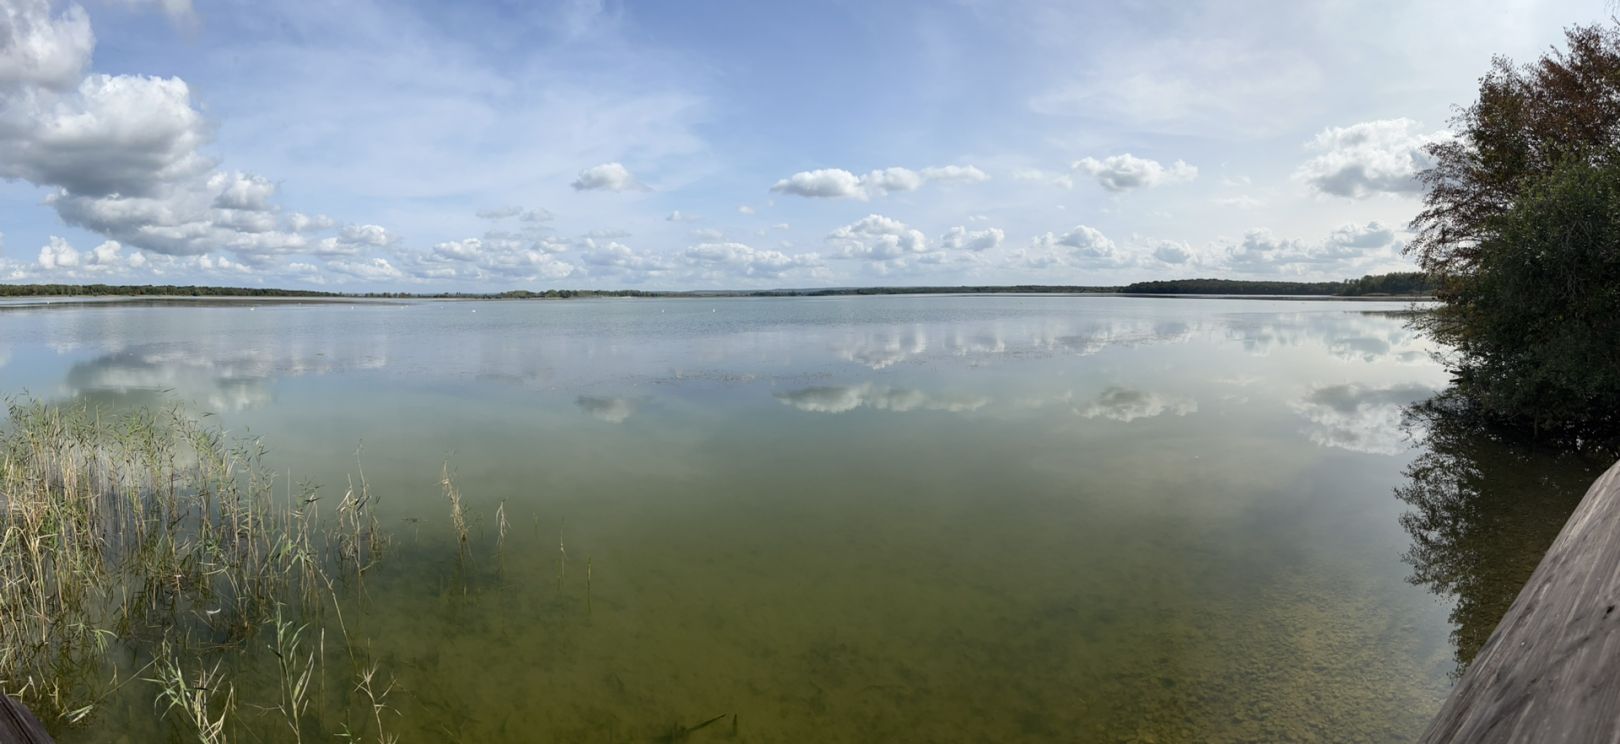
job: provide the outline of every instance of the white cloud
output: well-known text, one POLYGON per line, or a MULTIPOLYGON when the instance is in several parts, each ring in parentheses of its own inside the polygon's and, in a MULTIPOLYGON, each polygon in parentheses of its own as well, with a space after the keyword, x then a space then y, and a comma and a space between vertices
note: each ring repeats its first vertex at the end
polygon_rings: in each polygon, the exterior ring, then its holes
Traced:
POLYGON ((568 246, 551 238, 533 239, 508 233, 490 232, 483 236, 436 243, 428 254, 419 257, 406 265, 411 274, 421 279, 434 279, 532 281, 563 278, 572 275, 577 267, 554 254, 566 252, 568 246))
POLYGON ((122 245, 115 241, 105 241, 88 251, 81 251, 72 247, 64 238, 51 235, 46 245, 42 247, 35 262, 42 271, 63 271, 71 278, 88 274, 115 271, 127 266, 139 268, 145 265, 144 255, 136 253, 126 262, 122 254, 122 245))
POLYGON ((673 267, 664 257, 639 252, 624 244, 616 241, 600 241, 594 238, 586 238, 580 241, 582 246, 580 258, 586 271, 595 275, 610 275, 617 276, 632 284, 668 274, 673 267))
POLYGON ((699 268, 742 277, 778 277, 794 269, 815 267, 820 265, 820 257, 814 254, 789 255, 775 250, 757 250, 745 244, 736 242, 719 242, 693 245, 683 251, 681 256, 688 264, 699 268))
POLYGON ((1059 267, 1119 268, 1133 264, 1133 259, 1119 248, 1116 244, 1099 230, 1085 225, 1078 225, 1063 234, 1048 232, 1035 236, 1031 241, 1028 248, 1015 251, 1009 258, 1013 265, 1034 269, 1045 269, 1059 267))
POLYGON ((809 198, 849 198, 863 200, 898 192, 914 191, 929 182, 952 183, 976 183, 988 180, 988 175, 975 166, 932 166, 918 171, 902 167, 891 167, 872 171, 863 176, 857 176, 848 170, 834 168, 799 172, 780 180, 771 187, 771 191, 809 198))
POLYGON ((812 171, 800 172, 779 181, 771 187, 771 191, 813 198, 851 198, 866 199, 867 195, 860 178, 847 170, 839 169, 821 169, 812 171))
POLYGON ((79 264, 79 252, 60 237, 52 236, 46 246, 42 247, 38 256, 37 262, 41 268, 48 270, 60 268, 67 269, 76 268, 79 264))
POLYGON ((399 238, 381 226, 367 224, 365 225, 349 225, 342 228, 337 236, 324 238, 311 245, 305 245, 302 239, 292 240, 283 245, 262 247, 260 252, 280 253, 305 252, 324 257, 355 256, 369 249, 387 247, 399 242, 399 238))
POLYGON ((327 262, 326 267, 332 271, 366 281, 398 280, 406 275, 386 259, 378 257, 367 260, 336 260, 327 262))
POLYGON ((433 253, 445 259, 461 261, 474 261, 483 255, 482 241, 477 238, 468 238, 461 240, 440 242, 433 247, 433 253))
POLYGON ((263 212, 271 209, 270 200, 276 189, 275 185, 263 177, 236 172, 230 173, 220 172, 210 176, 208 184, 211 190, 215 192, 214 206, 224 209, 255 212, 263 212))
POLYGON ((949 229, 946 234, 941 237, 940 244, 945 248, 951 250, 965 250, 973 252, 981 252, 1000 247, 1005 237, 1004 231, 998 228, 990 228, 982 230, 970 230, 960 225, 949 229))
POLYGON ((1419 193, 1423 186, 1414 176, 1430 166, 1430 160, 1424 149, 1428 144, 1449 140, 1453 136, 1446 131, 1422 132, 1419 124, 1408 118, 1364 122, 1345 127, 1330 127, 1317 134, 1307 146, 1320 154, 1304 163, 1294 175, 1318 192, 1329 195, 1360 199, 1381 193, 1408 195, 1419 193))
POLYGON ((646 187, 639 183, 625 166, 617 162, 610 162, 591 167, 581 171, 576 179, 570 184, 573 189, 579 191, 592 190, 621 191, 646 190, 646 187))
POLYGON ((273 182, 251 174, 216 171, 214 160, 201 152, 211 130, 191 100, 191 89, 182 79, 131 75, 85 74, 95 42, 85 13, 75 5, 52 17, 49 2, 22 0, 0 6, 0 178, 22 180, 50 190, 46 200, 64 221, 127 244, 164 254, 198 255, 217 250, 231 250, 247 258, 302 248, 302 237, 278 231, 273 182))
POLYGON ((1072 249, 1077 256, 1084 258, 1111 258, 1116 252, 1115 243, 1098 230, 1087 225, 1079 225, 1060 236, 1050 232, 1035 237, 1034 244, 1040 247, 1064 247, 1072 249))
POLYGON ((1152 254, 1154 258, 1164 263, 1177 265, 1189 263, 1194 257, 1194 252, 1186 243, 1166 240, 1158 243, 1155 247, 1152 254))
POLYGON ((1328 245, 1350 248, 1375 248, 1390 245, 1394 240, 1394 231, 1376 220, 1363 224, 1346 224, 1332 231, 1327 240, 1328 245))
POLYGON ((737 212, 744 215, 752 215, 756 214, 756 210, 753 206, 747 205, 739 205, 737 208, 737 212))
POLYGON ((1100 161, 1089 156, 1072 164, 1073 170, 1093 176, 1106 190, 1120 192, 1138 188, 1190 181, 1196 178, 1199 169, 1179 160, 1167 166, 1154 160, 1136 157, 1128 153, 1108 157, 1100 161))
POLYGON ((50 16, 51 4, 50 0, 16 0, 0 7, 0 87, 27 87, 38 86, 59 90, 71 89, 78 84, 89 61, 95 42, 87 14, 79 5, 70 5, 55 17, 50 16))
POLYGON ((665 219, 670 222, 685 223, 695 222, 700 218, 695 215, 678 210, 674 210, 665 219))
POLYGON ((299 212, 289 213, 285 221, 289 230, 296 233, 301 233, 328 230, 336 225, 335 220, 323 214, 312 216, 299 212))
POLYGON ((1380 222, 1373 221, 1362 224, 1347 224, 1336 229, 1321 243, 1308 243, 1300 240, 1280 238, 1267 229, 1259 228, 1248 231, 1240 241, 1217 248, 1229 270, 1251 274, 1284 272, 1301 273, 1308 269, 1320 271, 1331 269, 1345 274, 1370 261, 1379 260, 1393 260, 1399 251, 1399 243, 1394 240, 1394 231, 1380 222))
POLYGON ((853 223, 839 228, 828 235, 827 239, 838 247, 840 258, 856 258, 882 262, 898 261, 910 256, 928 252, 930 247, 926 238, 922 233, 897 220, 877 214, 871 214, 853 223))
POLYGON ((398 241, 398 236, 390 234, 383 226, 371 224, 345 226, 340 232, 339 237, 344 242, 375 247, 382 247, 390 245, 398 241))

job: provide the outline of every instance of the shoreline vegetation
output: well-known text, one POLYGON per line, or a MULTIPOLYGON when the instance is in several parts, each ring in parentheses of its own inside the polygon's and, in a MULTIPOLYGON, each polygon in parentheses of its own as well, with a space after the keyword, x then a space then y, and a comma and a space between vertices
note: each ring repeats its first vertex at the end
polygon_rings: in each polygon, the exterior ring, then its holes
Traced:
MULTIPOLYGON (((207 744, 237 740, 348 740, 386 744, 397 740, 394 678, 367 638, 367 579, 389 549, 390 539, 376 517, 377 502, 359 466, 336 499, 269 466, 262 441, 233 437, 175 409, 112 414, 81 404, 51 404, 12 400, 0 436, 0 693, 22 700, 55 732, 93 725, 115 698, 127 702, 131 687, 146 688, 154 737, 207 744)), ((464 569, 490 548, 482 537, 469 542, 462 502, 447 464, 442 484, 452 518, 442 553, 464 583, 473 579, 464 569)), ((505 505, 495 554, 505 548, 505 505)))
POLYGON ((95 297, 122 298, 277 298, 321 300, 344 299, 562 299, 619 297, 644 298, 725 297, 811 297, 877 295, 983 294, 1233 295, 1319 297, 1353 297, 1406 299, 1431 297, 1436 286, 1419 271, 1366 276, 1337 282, 1307 282, 1194 279, 1141 282, 1115 286, 1071 285, 995 285, 931 286, 677 291, 553 289, 540 291, 518 290, 495 293, 416 293, 394 292, 345 293, 304 290, 183 285, 28 284, 0 285, 0 298, 95 297))

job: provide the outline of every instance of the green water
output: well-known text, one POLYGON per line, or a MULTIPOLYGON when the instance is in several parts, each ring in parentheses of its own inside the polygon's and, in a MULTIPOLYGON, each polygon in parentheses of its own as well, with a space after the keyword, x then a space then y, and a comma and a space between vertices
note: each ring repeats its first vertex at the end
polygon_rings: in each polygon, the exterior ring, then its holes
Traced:
MULTIPOLYGON (((349 624, 396 683, 386 725, 409 741, 1409 741, 1418 734, 1603 463, 1479 439, 1440 421, 1403 421, 1402 408, 1445 386, 1446 376, 1389 303, 1005 296, 190 307, 108 306, 0 310, 0 391, 119 407, 181 401, 236 433, 263 436, 277 467, 336 489, 361 461, 395 541, 349 624), (471 558, 460 560, 437 478, 448 460, 474 521, 471 558), (511 531, 497 552, 495 508, 504 501, 511 531)), ((149 689, 135 682, 108 701, 91 725, 58 731, 63 742, 162 740, 149 689)), ((250 704, 274 705, 273 668, 257 653, 231 667, 246 721, 277 741, 273 718, 250 704)), ((310 725, 335 732, 352 691, 336 683, 317 700, 310 725)))

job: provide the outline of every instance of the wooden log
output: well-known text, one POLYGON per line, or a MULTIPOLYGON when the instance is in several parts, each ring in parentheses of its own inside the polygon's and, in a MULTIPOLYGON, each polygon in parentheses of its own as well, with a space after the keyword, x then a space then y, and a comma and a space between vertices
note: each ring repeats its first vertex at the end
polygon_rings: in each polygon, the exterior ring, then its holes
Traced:
POLYGON ((1620 463, 1616 463, 1593 484, 1470 667, 1466 670, 1421 741, 1426 742, 1620 742, 1620 463))
POLYGON ((0 695, 0 743, 9 744, 52 744, 53 740, 46 731, 42 723, 21 703, 5 695, 0 695))

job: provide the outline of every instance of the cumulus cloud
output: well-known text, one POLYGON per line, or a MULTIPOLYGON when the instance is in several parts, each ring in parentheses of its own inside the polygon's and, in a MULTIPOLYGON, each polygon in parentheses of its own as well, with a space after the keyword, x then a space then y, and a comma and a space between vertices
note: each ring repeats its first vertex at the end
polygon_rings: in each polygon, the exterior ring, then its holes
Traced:
POLYGON ((596 190, 603 190, 616 192, 642 190, 647 190, 631 173, 625 166, 617 162, 611 162, 590 167, 579 172, 578 177, 569 185, 577 191, 596 190))
POLYGON ((988 405, 989 399, 982 396, 968 395, 934 395, 911 389, 866 384, 851 386, 824 386, 812 387, 777 394, 776 398, 783 403, 799 410, 814 413, 842 413, 865 407, 880 410, 899 412, 925 410, 958 413, 970 412, 988 405))
POLYGON ((363 225, 352 225, 344 227, 339 234, 339 239, 352 243, 377 247, 387 246, 397 242, 398 237, 389 233, 386 229, 381 226, 370 224, 363 225))
POLYGON ((839 228, 828 235, 827 239, 838 248, 838 257, 864 259, 881 262, 900 261, 906 257, 929 252, 930 246, 926 237, 919 231, 898 220, 876 214, 871 214, 854 223, 839 228))
POLYGON ((960 225, 949 229, 946 234, 941 237, 940 244, 948 250, 965 250, 973 252, 981 252, 1000 247, 1005 237, 1004 232, 998 228, 990 228, 982 230, 970 230, 960 225))
POLYGON ((555 255, 566 251, 569 246, 549 238, 535 239, 507 233, 489 232, 483 236, 436 243, 426 255, 418 257, 409 268, 412 274, 421 279, 440 279, 530 281, 564 278, 573 274, 577 267, 555 255))
POLYGON ((179 78, 86 73, 95 46, 87 15, 74 5, 53 16, 48 1, 20 0, 0 7, 0 178, 21 180, 50 190, 45 200, 66 223, 88 229, 118 242, 159 254, 193 256, 228 250, 250 263, 268 254, 302 251, 310 247, 301 233, 314 228, 313 220, 301 214, 283 219, 274 203, 275 183, 258 175, 217 170, 215 161, 202 151, 209 139, 209 126, 193 103, 189 86, 179 78))
POLYGON ((1428 399, 1435 390, 1419 384, 1407 384, 1376 388, 1355 383, 1314 388, 1292 407, 1309 421, 1308 437, 1317 445, 1373 454, 1397 455, 1411 447, 1400 424, 1406 406, 1428 399))
POLYGON ((1194 254, 1190 246, 1183 242, 1171 241, 1159 241, 1154 248, 1152 254, 1155 259, 1168 264, 1185 264, 1193 260, 1194 254))
POLYGON ((1364 224, 1347 224, 1332 231, 1327 240, 1328 244, 1348 248, 1373 248, 1386 246, 1394 242, 1394 230, 1377 221, 1372 221, 1364 224))
POLYGON ((1369 260, 1393 257, 1399 250, 1394 231, 1380 222, 1374 221, 1362 224, 1347 224, 1336 229, 1320 243, 1310 243, 1296 239, 1280 238, 1267 229, 1260 228, 1249 230, 1239 242, 1227 245, 1220 251, 1228 268, 1241 273, 1271 273, 1292 271, 1297 273, 1306 269, 1335 266, 1346 271, 1369 260))
POLYGON ((796 173, 785 179, 780 180, 772 186, 771 191, 813 198, 866 198, 867 196, 859 177, 848 171, 841 169, 820 169, 796 173))
POLYGON ((324 214, 311 216, 300 212, 292 212, 286 216, 284 221, 288 229, 296 233, 316 232, 330 229, 336 225, 336 221, 324 214))
POLYGON ((127 266, 139 268, 145 265, 145 257, 137 252, 126 260, 122 253, 123 246, 115 241, 105 241, 87 251, 76 250, 66 239, 52 235, 41 249, 36 260, 37 267, 46 272, 61 272, 71 277, 103 272, 127 266))
POLYGON ((691 266, 716 272, 745 277, 778 277, 794 269, 815 267, 820 265, 820 257, 815 254, 789 255, 775 250, 757 250, 746 244, 735 242, 713 242, 694 245, 684 250, 680 257, 691 266))
POLYGON ((871 171, 862 177, 843 169, 821 169, 796 173, 773 184, 771 191, 809 198, 848 198, 864 200, 897 192, 913 191, 930 182, 947 183, 976 183, 988 180, 989 176, 976 166, 930 166, 919 171, 901 167, 892 167, 871 171))
POLYGON ((5 88, 38 86, 59 91, 76 87, 89 63, 94 44, 94 38, 87 14, 79 5, 70 5, 59 15, 52 17, 50 0, 17 0, 0 8, 0 84, 5 88))
POLYGON ((1133 263, 1133 259, 1123 251, 1109 238, 1097 229, 1084 225, 1078 225, 1063 234, 1048 232, 1035 236, 1027 248, 1013 252, 1009 258, 1014 265, 1032 269, 1044 269, 1061 267, 1116 268, 1127 266, 1133 263))
POLYGON ((326 262, 327 269, 355 278, 368 281, 394 280, 404 278, 405 274, 386 259, 378 257, 367 260, 337 260, 326 262))
POLYGON ((1165 415, 1185 416, 1198 410, 1197 402, 1187 398, 1161 395, 1127 387, 1111 386, 1104 390, 1094 399, 1074 409, 1076 413, 1087 418, 1103 418, 1123 422, 1165 415))
POLYGON ((629 246, 616 241, 585 238, 580 241, 580 261, 585 272, 595 275, 612 275, 632 283, 643 281, 668 274, 674 267, 669 261, 662 257, 636 251, 629 246))
POLYGON ((1073 170, 1092 176, 1108 191, 1121 192, 1133 189, 1190 181, 1196 178, 1199 169, 1179 160, 1167 166, 1154 160, 1136 157, 1128 153, 1108 157, 1102 160, 1089 157, 1072 163, 1073 170))
POLYGON ((1429 144, 1449 140, 1454 135, 1445 131, 1424 132, 1418 123, 1408 118, 1364 122, 1345 127, 1330 127, 1317 134, 1307 146, 1319 154, 1304 163, 1294 176, 1322 194, 1359 199, 1382 193, 1408 195, 1420 192, 1423 187, 1414 176, 1431 165, 1425 149, 1429 144))

